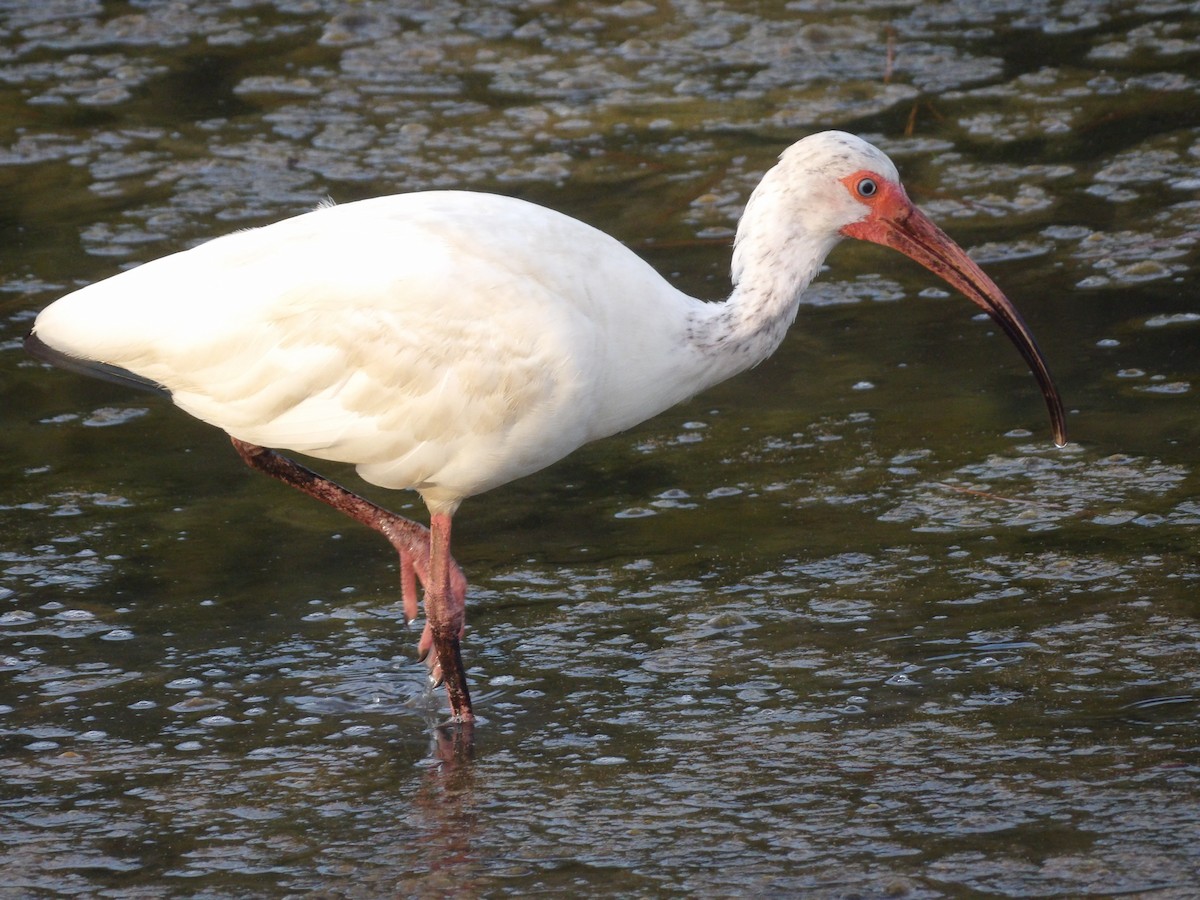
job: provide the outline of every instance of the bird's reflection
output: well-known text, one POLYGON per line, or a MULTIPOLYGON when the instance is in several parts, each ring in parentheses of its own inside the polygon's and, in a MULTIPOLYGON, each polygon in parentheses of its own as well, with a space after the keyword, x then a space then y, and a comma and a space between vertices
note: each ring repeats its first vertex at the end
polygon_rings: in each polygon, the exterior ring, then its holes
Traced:
POLYGON ((481 875, 475 849, 479 820, 476 809, 476 767, 474 763, 474 726, 469 723, 448 723, 434 727, 431 732, 428 760, 413 801, 413 808, 423 825, 417 838, 421 858, 429 860, 429 871, 420 879, 423 892, 434 889, 443 878, 447 889, 458 895, 470 895, 472 881, 481 875))

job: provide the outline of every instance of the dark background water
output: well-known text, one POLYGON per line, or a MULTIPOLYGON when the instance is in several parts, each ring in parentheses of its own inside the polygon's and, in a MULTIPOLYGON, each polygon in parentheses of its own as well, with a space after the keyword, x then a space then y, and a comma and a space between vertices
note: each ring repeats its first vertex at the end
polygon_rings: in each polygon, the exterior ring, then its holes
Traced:
MULTIPOLYGON (((0 896, 456 895, 1193 896, 1200 871, 1197 494, 1200 189, 1200 8, 1194 3, 444 3, 127 4, 53 0, 0 5, 0 896), (472 581, 466 657, 483 724, 468 762, 436 735, 442 695, 429 693, 400 614, 393 556, 376 537, 243 468, 222 436, 161 402, 37 365, 19 347, 36 311, 71 288, 213 236, 337 200, 439 186, 493 190, 544 202, 619 236, 684 289, 715 300, 727 292, 728 243, 746 194, 784 145, 827 126, 857 131, 894 156, 912 196, 986 267, 1031 321, 1067 398, 1072 445, 1054 450, 1034 383, 1005 339, 920 269, 877 247, 840 247, 778 354, 762 366, 640 427, 464 505, 456 525, 457 555, 472 581)), ((370 491, 389 506, 421 512, 411 496, 370 491)), ((350 470, 322 468, 358 488, 350 470)))

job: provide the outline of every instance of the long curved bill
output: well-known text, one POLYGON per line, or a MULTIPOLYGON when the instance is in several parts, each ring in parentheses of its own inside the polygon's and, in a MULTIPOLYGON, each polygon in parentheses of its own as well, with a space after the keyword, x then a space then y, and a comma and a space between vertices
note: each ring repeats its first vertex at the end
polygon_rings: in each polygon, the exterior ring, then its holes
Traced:
POLYGON ((880 190, 893 196, 880 198, 875 215, 842 229, 845 234, 891 247, 915 260, 942 278, 985 311, 1004 331, 1020 352, 1035 376, 1049 411, 1055 444, 1061 447, 1067 443, 1063 403, 1043 355, 1022 316, 996 285, 963 250, 912 203, 897 184, 887 183, 880 190))

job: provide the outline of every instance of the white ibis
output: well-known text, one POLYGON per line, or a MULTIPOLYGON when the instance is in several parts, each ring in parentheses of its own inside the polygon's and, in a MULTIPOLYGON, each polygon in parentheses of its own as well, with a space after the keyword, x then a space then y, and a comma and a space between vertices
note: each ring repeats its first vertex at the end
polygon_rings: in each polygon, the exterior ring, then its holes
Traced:
POLYGON ((739 224, 733 250, 731 295, 723 302, 703 302, 678 291, 620 242, 572 218, 517 199, 471 192, 420 192, 328 206, 264 227, 235 233, 116 275, 59 299, 39 315, 26 345, 35 356, 69 368, 166 392, 181 409, 228 432, 243 460, 383 533, 400 554, 406 616, 417 616, 414 574, 424 586, 426 622, 419 649, 447 688, 454 722, 474 721, 461 655, 466 581, 450 554, 451 520, 463 499, 548 466, 584 443, 619 432, 767 358, 797 314, 799 298, 837 242, 850 236, 890 246, 928 267, 988 313, 1015 343, 1036 377, 1049 409, 1056 444, 1066 442, 1063 406, 1041 352, 1017 310, 968 255, 911 203, 888 156, 854 135, 830 131, 806 137, 785 150, 754 191, 739 224), (266 448, 354 464, 363 480, 387 488, 416 490, 430 510, 430 530, 377 506, 266 448))

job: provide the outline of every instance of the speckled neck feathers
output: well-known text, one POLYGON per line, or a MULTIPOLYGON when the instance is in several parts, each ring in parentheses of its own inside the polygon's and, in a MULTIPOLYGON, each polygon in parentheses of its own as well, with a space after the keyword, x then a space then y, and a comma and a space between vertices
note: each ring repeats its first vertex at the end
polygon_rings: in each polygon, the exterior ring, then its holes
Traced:
POLYGON ((868 166, 888 177, 897 178, 895 167, 884 154, 855 136, 839 132, 826 132, 803 139, 787 149, 753 192, 737 229, 731 271, 734 291, 723 304, 705 304, 694 311, 688 334, 695 347, 712 360, 713 383, 762 361, 778 347, 797 314, 800 296, 819 272, 827 255, 843 237, 839 229, 863 216, 867 209, 852 199, 838 179, 868 166))

